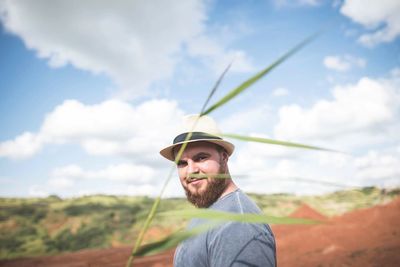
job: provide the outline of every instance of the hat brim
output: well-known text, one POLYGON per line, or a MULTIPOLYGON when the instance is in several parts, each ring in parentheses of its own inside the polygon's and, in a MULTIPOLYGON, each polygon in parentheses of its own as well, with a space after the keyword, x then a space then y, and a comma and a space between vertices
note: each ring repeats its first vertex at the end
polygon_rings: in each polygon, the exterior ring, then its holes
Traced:
POLYGON ((234 150, 234 145, 231 143, 225 140, 221 139, 209 139, 205 138, 203 139, 189 140, 181 142, 176 143, 165 148, 160 151, 160 154, 167 159, 171 161, 175 161, 174 148, 181 145, 185 143, 187 143, 202 142, 200 141, 212 143, 220 146, 224 148, 227 152, 229 156, 231 156, 234 150))

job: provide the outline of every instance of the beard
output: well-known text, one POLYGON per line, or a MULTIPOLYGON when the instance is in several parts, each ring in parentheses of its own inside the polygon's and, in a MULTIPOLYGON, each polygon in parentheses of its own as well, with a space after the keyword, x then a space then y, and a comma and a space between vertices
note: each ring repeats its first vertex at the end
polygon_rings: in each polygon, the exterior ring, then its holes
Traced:
MULTIPOLYGON (((190 192, 188 188, 184 187, 184 188, 188 201, 198 208, 207 208, 213 204, 222 194, 225 190, 228 184, 225 178, 207 178, 208 182, 207 186, 203 192, 199 192, 195 193, 190 192)), ((225 168, 221 165, 220 170, 219 168, 219 173, 225 173, 225 168)))

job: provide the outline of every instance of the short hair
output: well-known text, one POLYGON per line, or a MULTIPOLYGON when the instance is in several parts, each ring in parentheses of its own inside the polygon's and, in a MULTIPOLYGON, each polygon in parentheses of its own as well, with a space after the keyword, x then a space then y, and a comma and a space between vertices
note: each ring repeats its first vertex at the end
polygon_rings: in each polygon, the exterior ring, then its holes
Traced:
POLYGON ((221 153, 223 152, 228 154, 227 150, 223 147, 219 145, 215 144, 214 144, 218 152, 221 153))

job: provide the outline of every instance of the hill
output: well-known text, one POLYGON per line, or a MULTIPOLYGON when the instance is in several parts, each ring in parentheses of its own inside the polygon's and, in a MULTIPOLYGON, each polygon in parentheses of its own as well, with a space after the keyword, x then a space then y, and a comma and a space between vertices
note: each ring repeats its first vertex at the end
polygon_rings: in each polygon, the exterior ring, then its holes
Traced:
MULTIPOLYGON (((109 248, 122 247, 133 244, 141 226, 142 221, 153 203, 153 199, 146 197, 137 197, 96 195, 77 198, 63 199, 56 196, 51 196, 47 198, 0 198, 0 259, 6 259, 44 255, 51 255, 91 248, 109 248)), ((332 217, 357 209, 370 207, 382 203, 386 203, 398 195, 400 190, 383 191, 377 188, 370 187, 359 190, 340 191, 322 196, 298 196, 287 194, 264 195, 250 194, 253 199, 257 202, 266 214, 276 216, 288 216, 301 206, 308 208, 308 212, 315 210, 322 216, 332 217)), ((185 221, 178 218, 170 218, 167 220, 155 220, 145 238, 145 242, 154 241, 171 232, 185 227, 185 221)), ((159 211, 192 208, 184 199, 163 199, 159 211)))
MULTIPOLYGON (((277 243, 278 266, 284 267, 297 266, 309 267, 318 266, 379 266, 396 267, 400 261, 400 242, 398 224, 400 220, 400 196, 391 202, 349 212, 342 215, 329 218, 323 217, 325 223, 314 225, 272 225, 277 243)), ((0 260, 0 266, 14 267, 29 267, 33 266, 50 267, 94 266, 103 267, 124 266, 132 247, 125 247, 102 249, 88 249, 70 253, 65 253, 61 255, 9 260, 0 260)), ((173 250, 160 254, 136 259, 133 265, 139 267, 158 266, 172 266, 173 250)), ((304 205, 293 212, 291 216, 311 218, 323 216, 312 208, 304 205)))

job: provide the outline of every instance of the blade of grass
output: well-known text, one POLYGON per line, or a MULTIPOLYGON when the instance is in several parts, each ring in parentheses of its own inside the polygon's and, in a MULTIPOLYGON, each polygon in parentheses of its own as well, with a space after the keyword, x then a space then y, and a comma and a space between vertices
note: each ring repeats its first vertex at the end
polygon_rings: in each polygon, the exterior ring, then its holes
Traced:
MULTIPOLYGON (((280 181, 284 180, 296 182, 304 182, 308 183, 324 185, 328 186, 337 187, 344 189, 355 188, 359 188, 357 187, 358 186, 341 184, 328 181, 314 179, 301 177, 276 177, 275 175, 274 179, 280 181)), ((257 177, 261 176, 264 177, 268 177, 268 175, 257 173, 252 173, 251 175, 243 174, 231 174, 218 173, 214 174, 206 174, 208 175, 200 174, 189 174, 188 176, 189 178, 198 179, 214 178, 215 179, 229 179, 233 177, 238 178, 242 178, 257 177)))
POLYGON ((226 179, 232 178, 230 174, 220 173, 214 173, 216 174, 209 173, 206 175, 202 174, 192 173, 188 175, 188 178, 200 179, 209 178, 226 179))
MULTIPOLYGON (((258 80, 297 51, 317 36, 314 34, 296 46, 291 50, 287 53, 281 57, 271 65, 246 81, 241 85, 221 100, 211 107, 205 111, 200 113, 200 117, 209 113, 213 110, 224 104, 257 81, 258 80)), ((159 195, 153 205, 150 212, 148 217, 141 231, 130 256, 126 265, 130 267, 133 261, 133 256, 138 249, 141 244, 144 235, 153 219, 160 202, 162 196, 172 176, 173 171, 171 171, 168 176, 159 195)), ((186 142, 180 148, 177 155, 175 160, 175 164, 179 161, 181 156, 183 152, 186 147, 186 142)), ((210 93, 210 95, 207 100, 207 103, 210 97, 214 94, 215 90, 213 89, 210 93)), ((187 136, 185 141, 189 140, 191 133, 191 131, 187 136)), ((227 72, 225 71, 222 76, 227 72)), ((216 83, 219 85, 219 82, 216 83)))
POLYGON ((221 82, 225 75, 228 71, 230 68, 232 64, 232 61, 225 69, 216 82, 214 86, 208 96, 208 97, 205 102, 201 110, 200 114, 203 114, 204 111, 212 97, 218 88, 221 82))
POLYGON ((302 48, 316 38, 316 36, 320 34, 320 30, 317 33, 313 34, 307 38, 302 41, 270 65, 256 74, 245 81, 237 87, 232 90, 226 95, 213 105, 201 114, 206 115, 225 104, 232 99, 263 77, 268 73, 302 48))
MULTIPOLYGON (((285 177, 275 176, 272 178, 276 181, 284 181, 282 180, 288 181, 297 182, 295 183, 301 182, 313 184, 317 184, 326 186, 335 187, 343 189, 349 189, 353 190, 360 188, 360 186, 351 185, 347 184, 343 184, 322 180, 318 179, 314 179, 302 177, 285 177)), ((235 174, 231 175, 232 177, 239 178, 244 178, 244 179, 252 177, 262 177, 267 178, 269 174, 257 173, 253 173, 248 175, 246 174, 235 174)))
POLYGON ((183 231, 176 232, 158 241, 144 245, 137 250, 134 255, 137 256, 145 256, 154 254, 162 252, 176 246, 181 242, 191 237, 193 237, 211 229, 219 225, 219 223, 211 223, 207 224, 204 224, 192 229, 183 231))
MULTIPOLYGON (((350 185, 341 184, 332 182, 314 179, 298 177, 275 177, 275 179, 280 181, 284 180, 296 182, 303 182, 315 184, 319 184, 329 186, 343 188, 341 189, 357 188, 356 186, 350 185)), ((261 176, 261 175, 262 174, 255 174, 257 175, 251 174, 252 175, 240 174, 206 174, 208 175, 200 174, 190 174, 189 176, 190 178, 199 179, 205 178, 224 179, 229 179, 233 177, 238 178, 246 178, 250 177, 261 176)), ((266 175, 262 175, 264 178, 265 176, 266 175)))
POLYGON ((198 218, 210 220, 227 221, 232 221, 244 223, 257 223, 280 224, 317 224, 322 222, 314 220, 308 219, 299 218, 281 217, 269 216, 261 214, 247 213, 242 214, 229 212, 206 209, 188 209, 186 210, 178 210, 159 213, 159 216, 164 216, 169 217, 171 216, 185 218, 198 218))
POLYGON ((313 179, 298 177, 291 177, 289 178, 281 178, 283 179, 298 182, 302 182, 314 184, 318 184, 328 186, 337 187, 343 189, 355 188, 355 186, 348 185, 342 184, 326 181, 313 179))
MULTIPOLYGON (((154 202, 151 209, 141 230, 133 248, 130 256, 127 262, 126 266, 129 267, 132 265, 134 258, 135 254, 139 248, 143 240, 144 235, 148 229, 154 217, 160 203, 162 197, 172 177, 176 165, 179 161, 187 145, 186 141, 187 141, 191 138, 193 129, 195 128, 198 121, 201 116, 201 114, 195 122, 193 126, 191 131, 186 136, 184 144, 180 148, 176 156, 174 163, 171 167, 171 169, 164 183, 160 193, 154 202)), ((205 103, 202 108, 200 115, 203 111, 211 98, 216 91, 225 74, 226 74, 232 64, 230 63, 220 76, 216 83, 210 92, 205 103)))
POLYGON ((326 148, 319 147, 308 145, 298 143, 294 143, 290 142, 271 139, 258 137, 252 137, 235 134, 222 134, 222 136, 239 140, 251 142, 265 143, 274 145, 278 145, 282 146, 299 148, 315 150, 316 150, 339 153, 344 153, 342 152, 326 148))
POLYGON ((144 235, 149 227, 153 219, 158 207, 161 200, 161 196, 162 196, 166 188, 168 183, 172 176, 173 171, 174 172, 175 168, 172 166, 170 170, 169 174, 164 184, 160 193, 155 200, 147 217, 136 240, 135 245, 132 250, 130 257, 128 259, 126 266, 129 267, 132 265, 134 258, 135 253, 136 253, 140 246, 143 239, 144 235))
POLYGON ((206 209, 195 209, 191 210, 179 210, 159 213, 158 216, 170 217, 171 216, 185 218, 198 218, 210 220, 212 221, 193 229, 175 233, 166 237, 159 241, 142 246, 135 254, 135 256, 144 256, 162 252, 174 247, 184 240, 198 235, 220 225, 224 222, 233 221, 244 223, 258 223, 281 224, 300 224, 304 225, 317 224, 322 222, 314 220, 298 218, 280 217, 276 217, 257 214, 252 214, 248 213, 244 214, 232 213, 206 209))
MULTIPOLYGON (((161 200, 162 196, 164 193, 170 180, 171 180, 173 172, 175 171, 175 167, 177 163, 180 159, 185 148, 186 148, 187 144, 188 143, 184 143, 180 148, 178 152, 175 160, 173 165, 172 165, 168 176, 164 183, 161 191, 154 202, 150 211, 135 243, 135 245, 127 262, 126 266, 130 267, 132 265, 134 258, 134 256, 138 250, 143 240, 144 235, 148 229, 155 215, 161 200)), ((192 134, 192 132, 191 132, 186 136, 185 141, 189 140, 192 134)), ((195 125, 197 121, 196 121, 194 125, 195 125)))

